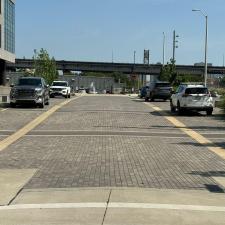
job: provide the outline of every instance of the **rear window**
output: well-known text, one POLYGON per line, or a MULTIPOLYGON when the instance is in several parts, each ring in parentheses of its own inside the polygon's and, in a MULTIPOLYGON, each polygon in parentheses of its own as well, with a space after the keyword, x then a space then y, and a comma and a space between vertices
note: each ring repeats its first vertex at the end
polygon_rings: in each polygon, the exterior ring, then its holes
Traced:
POLYGON ((207 88, 187 88, 185 92, 187 94, 208 94, 209 93, 207 88))
POLYGON ((171 87, 170 83, 156 83, 156 86, 154 87, 171 87))

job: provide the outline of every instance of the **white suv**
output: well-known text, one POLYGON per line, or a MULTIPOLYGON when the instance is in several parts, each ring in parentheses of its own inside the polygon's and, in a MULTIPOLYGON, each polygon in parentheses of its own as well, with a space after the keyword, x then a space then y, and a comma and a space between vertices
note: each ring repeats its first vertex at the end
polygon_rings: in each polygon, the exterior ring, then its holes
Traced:
POLYGON ((52 86, 50 88, 50 97, 61 96, 65 97, 66 98, 70 98, 71 94, 71 89, 67 81, 53 81, 52 86))
POLYGON ((179 114, 182 114, 185 110, 206 111, 207 115, 212 115, 213 109, 213 99, 210 94, 211 93, 207 90, 209 89, 203 85, 201 85, 181 84, 178 88, 176 92, 171 97, 170 103, 171 111, 171 112, 175 112, 177 110, 179 114))

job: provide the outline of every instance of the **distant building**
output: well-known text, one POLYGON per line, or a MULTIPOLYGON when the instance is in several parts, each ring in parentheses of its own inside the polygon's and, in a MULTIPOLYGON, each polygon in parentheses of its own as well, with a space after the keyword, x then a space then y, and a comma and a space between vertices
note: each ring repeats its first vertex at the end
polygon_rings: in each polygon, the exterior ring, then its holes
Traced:
POLYGON ((6 61, 9 62, 15 62, 15 0, 0 0, 0 85, 3 85, 5 82, 5 69, 6 61))

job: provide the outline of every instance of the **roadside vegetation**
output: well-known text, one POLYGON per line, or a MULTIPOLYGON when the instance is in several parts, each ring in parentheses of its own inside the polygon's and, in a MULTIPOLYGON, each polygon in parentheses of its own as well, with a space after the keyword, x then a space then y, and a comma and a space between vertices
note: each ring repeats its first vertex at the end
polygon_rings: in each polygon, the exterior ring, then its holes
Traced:
POLYGON ((54 57, 51 58, 49 54, 46 50, 42 48, 40 51, 34 51, 34 57, 33 55, 34 63, 34 76, 40 76, 44 78, 49 85, 55 80, 58 78, 58 72, 56 68, 56 65, 54 57))
POLYGON ((191 75, 189 74, 181 75, 177 73, 176 68, 175 62, 172 58, 169 63, 168 61, 167 64, 162 67, 161 72, 159 78, 160 81, 166 81, 170 82, 174 89, 175 90, 181 83, 194 82, 203 82, 203 77, 199 76, 191 75))

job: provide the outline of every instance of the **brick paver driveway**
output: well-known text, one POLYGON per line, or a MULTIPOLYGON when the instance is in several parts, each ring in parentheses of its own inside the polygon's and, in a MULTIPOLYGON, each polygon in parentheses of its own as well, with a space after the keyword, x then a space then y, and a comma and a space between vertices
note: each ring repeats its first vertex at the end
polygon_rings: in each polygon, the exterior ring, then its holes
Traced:
MULTIPOLYGON (((141 187, 175 189, 207 189, 213 191, 222 191, 223 187, 214 180, 215 176, 225 176, 225 161, 205 147, 200 145, 191 138, 178 129, 172 124, 138 99, 126 97, 98 96, 84 96, 71 102, 56 112, 32 131, 0 153, 0 169, 38 169, 35 174, 23 188, 53 188, 76 187, 141 187)), ((225 133, 225 123, 212 118, 189 116, 178 118, 198 131, 204 126, 203 135, 216 140, 223 146, 224 142, 221 138, 225 133), (219 123, 220 130, 216 132, 215 126, 219 123)), ((20 109, 11 109, 1 114, 2 126, 0 130, 1 138, 10 134, 23 125, 29 120, 40 114, 41 111, 26 109, 22 113, 20 109), (8 119, 10 114, 14 115, 12 120, 8 119), (17 113, 19 120, 16 119, 17 113), (7 126, 5 122, 7 118, 7 126)), ((169 107, 168 102, 154 103, 167 111, 169 107)))

